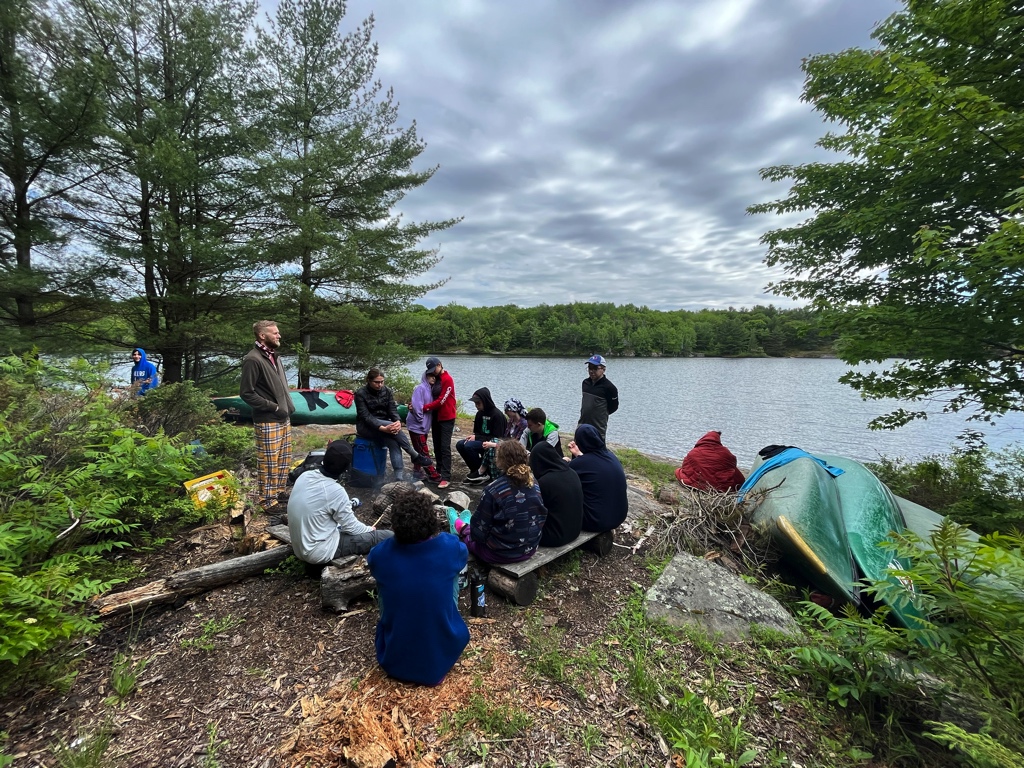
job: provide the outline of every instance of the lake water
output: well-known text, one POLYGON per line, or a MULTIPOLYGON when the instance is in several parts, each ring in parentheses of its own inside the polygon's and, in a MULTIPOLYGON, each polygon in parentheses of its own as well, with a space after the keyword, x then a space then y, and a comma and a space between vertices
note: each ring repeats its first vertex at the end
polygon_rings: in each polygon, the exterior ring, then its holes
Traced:
MULTIPOLYGON (((797 445, 807 451, 838 454, 861 460, 876 460, 883 455, 916 461, 930 454, 948 453, 965 427, 982 431, 990 448, 1000 448, 1024 439, 1024 414, 1013 414, 990 425, 967 422, 965 415, 936 413, 895 431, 869 431, 868 421, 899 406, 895 401, 863 401, 855 390, 837 381, 849 366, 837 359, 610 358, 606 374, 619 390, 620 409, 609 418, 608 441, 662 456, 681 458, 707 430, 721 430, 723 443, 738 456, 741 466, 750 466, 758 450, 769 444, 797 445)), ((579 415, 582 381, 587 371, 584 359, 470 356, 441 356, 453 378, 463 411, 476 411, 468 397, 478 388, 487 386, 499 407, 507 397, 518 397, 526 407, 542 407, 563 433, 572 434, 579 415)), ((417 376, 421 375, 424 357, 408 367, 417 376)))
MULTIPOLYGON (((736 454, 742 466, 750 466, 758 450, 769 444, 796 445, 810 452, 831 453, 869 461, 885 456, 916 461, 930 455, 949 452, 964 428, 982 431, 989 446, 996 449, 1024 441, 1024 413, 1009 414, 992 425, 966 421, 966 415, 932 413, 926 421, 917 421, 895 431, 871 431, 867 426, 871 419, 899 407, 897 401, 863 401, 854 389, 837 382, 849 367, 838 359, 770 358, 726 359, 718 358, 610 358, 607 375, 620 391, 620 409, 609 418, 608 441, 679 460, 707 430, 721 430, 723 443, 736 454)), ((582 358, 461 356, 441 356, 454 380, 463 412, 476 412, 468 397, 479 387, 488 387, 498 407, 509 397, 518 397, 527 408, 542 407, 564 434, 572 435, 579 415, 581 383, 587 372, 582 358)), ((115 380, 127 380, 130 366, 119 359, 110 373, 115 380)), ((422 373, 425 357, 418 358, 407 367, 417 379, 422 373)))

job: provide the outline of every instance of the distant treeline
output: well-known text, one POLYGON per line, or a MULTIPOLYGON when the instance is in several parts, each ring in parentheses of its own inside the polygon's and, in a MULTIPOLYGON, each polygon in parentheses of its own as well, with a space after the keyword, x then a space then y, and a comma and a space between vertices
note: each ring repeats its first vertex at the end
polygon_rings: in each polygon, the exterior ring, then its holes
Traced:
POLYGON ((431 309, 417 306, 404 314, 402 325, 407 332, 403 342, 408 348, 421 352, 511 353, 571 355, 596 353, 629 356, 782 356, 832 352, 833 339, 818 314, 808 309, 778 309, 771 305, 738 310, 660 311, 630 304, 619 306, 609 303, 575 303, 522 308, 512 305, 493 307, 468 308, 453 304, 431 309))

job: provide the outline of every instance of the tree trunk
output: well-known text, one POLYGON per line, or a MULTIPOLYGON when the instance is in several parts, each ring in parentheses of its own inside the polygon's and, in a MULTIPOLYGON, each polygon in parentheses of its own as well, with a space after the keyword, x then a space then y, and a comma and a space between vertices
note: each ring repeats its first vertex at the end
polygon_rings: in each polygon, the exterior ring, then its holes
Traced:
POLYGON ((151 605, 177 601, 222 585, 234 582, 250 576, 260 575, 267 569, 276 566, 292 554, 291 546, 279 546, 268 550, 181 572, 134 589, 100 597, 93 601, 93 607, 102 619, 141 610, 151 605))

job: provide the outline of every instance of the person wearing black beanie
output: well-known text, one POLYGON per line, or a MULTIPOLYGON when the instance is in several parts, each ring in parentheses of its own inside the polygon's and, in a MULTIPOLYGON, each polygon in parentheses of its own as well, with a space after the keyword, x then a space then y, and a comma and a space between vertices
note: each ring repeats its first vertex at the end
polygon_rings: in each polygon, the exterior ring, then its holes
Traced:
POLYGON ((351 500, 345 489, 338 481, 351 464, 352 448, 346 440, 336 440, 328 444, 320 470, 304 472, 295 482, 288 504, 288 525, 294 553, 302 561, 316 565, 326 564, 338 557, 356 554, 367 554, 373 546, 393 535, 392 531, 378 530, 359 521, 354 514, 351 500))

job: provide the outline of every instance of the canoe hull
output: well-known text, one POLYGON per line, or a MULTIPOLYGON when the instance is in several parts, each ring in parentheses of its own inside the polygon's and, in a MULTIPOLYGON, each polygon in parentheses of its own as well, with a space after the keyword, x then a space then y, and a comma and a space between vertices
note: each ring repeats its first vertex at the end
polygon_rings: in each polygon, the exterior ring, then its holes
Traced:
MULTIPOLYGON (((843 602, 861 603, 855 565, 848 543, 838 490, 831 476, 816 462, 807 458, 800 458, 766 472, 746 494, 747 503, 758 503, 751 515, 752 522, 767 527, 783 554, 784 560, 819 590, 843 602)), ((764 462, 760 458, 754 468, 764 462)))
MULTIPOLYGON (((902 533, 907 527, 895 495, 866 467, 853 459, 829 455, 819 455, 825 462, 845 471, 833 480, 839 492, 842 512, 852 554, 862 576, 872 582, 890 581, 901 584, 913 599, 915 591, 911 579, 891 575, 889 571, 903 571, 910 568, 910 561, 896 555, 894 548, 881 544, 895 533, 902 533)), ((922 616, 912 601, 893 600, 887 602, 893 618, 905 627, 921 627, 922 616)))
MULTIPOLYGON (((355 405, 346 408, 336 400, 336 391, 330 390, 307 389, 305 390, 291 390, 289 394, 296 409, 291 417, 291 423, 296 425, 319 424, 355 424, 357 417, 355 405)), ((223 411, 226 418, 242 421, 252 421, 252 409, 237 395, 210 398, 219 411, 223 411)), ((406 405, 399 405, 399 417, 404 421, 407 411, 406 405)))

